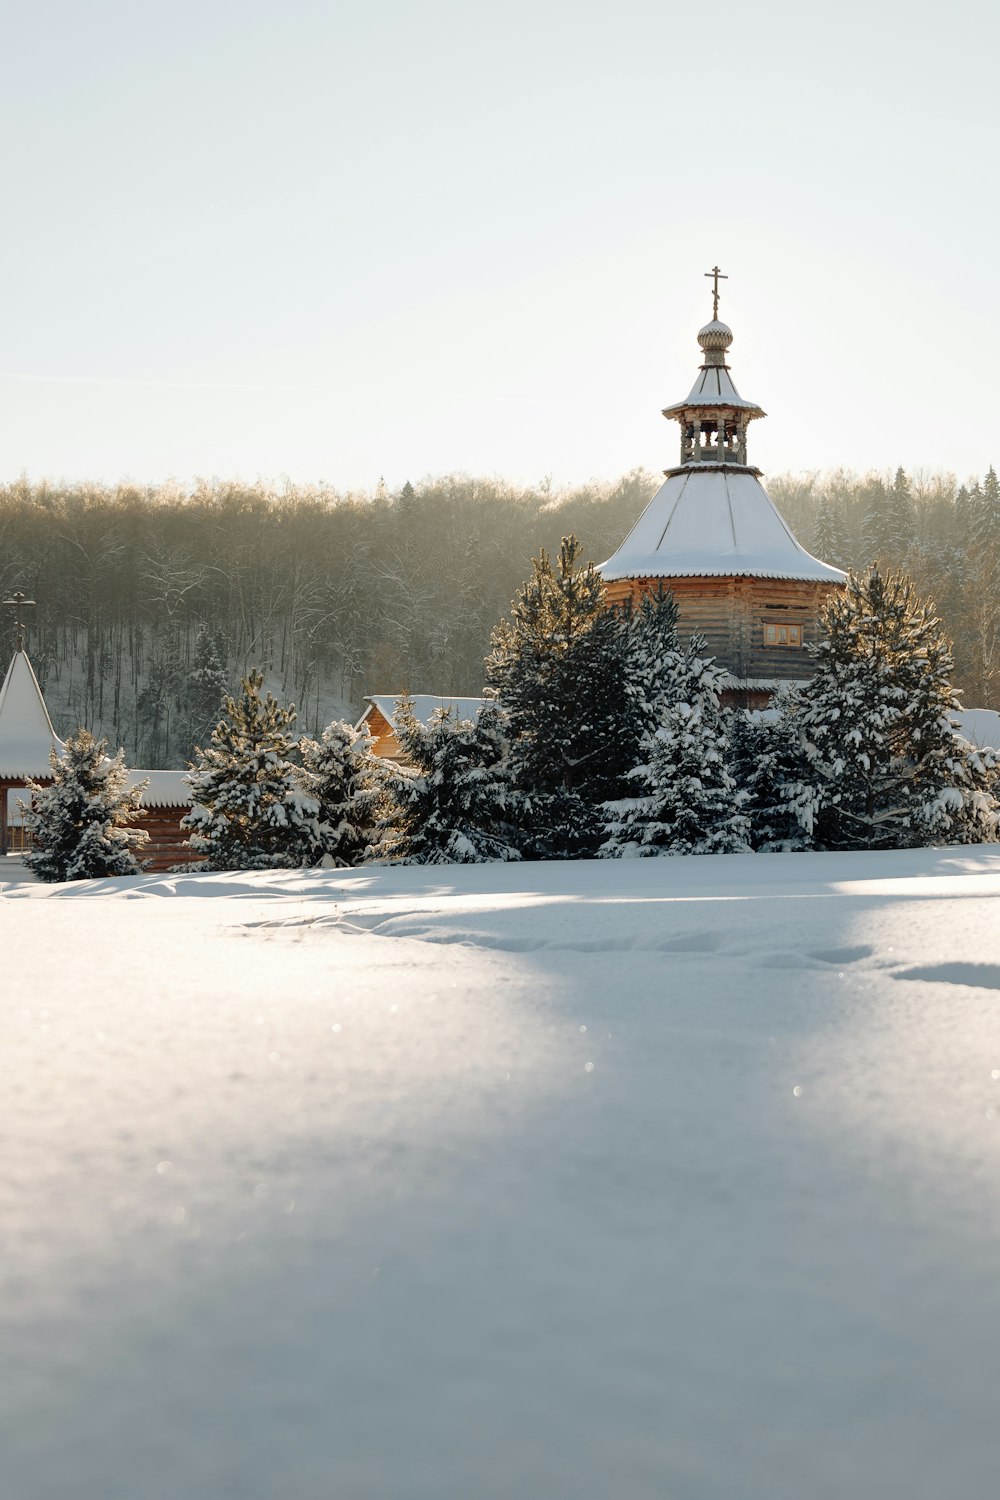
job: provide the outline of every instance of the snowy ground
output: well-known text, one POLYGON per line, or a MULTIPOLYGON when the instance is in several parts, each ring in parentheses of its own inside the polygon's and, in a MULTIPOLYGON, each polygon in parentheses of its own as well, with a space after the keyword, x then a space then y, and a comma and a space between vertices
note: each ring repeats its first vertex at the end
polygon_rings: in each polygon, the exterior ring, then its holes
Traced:
POLYGON ((14 1500, 606 1500, 937 1499, 995 1494, 1000 1470, 996 1341, 1000 1324, 1000 848, 860 856, 776 856, 297 875, 155 877, 53 888, 7 884, 1 900, 4 1153, 0 1159, 0 1492, 14 1500))

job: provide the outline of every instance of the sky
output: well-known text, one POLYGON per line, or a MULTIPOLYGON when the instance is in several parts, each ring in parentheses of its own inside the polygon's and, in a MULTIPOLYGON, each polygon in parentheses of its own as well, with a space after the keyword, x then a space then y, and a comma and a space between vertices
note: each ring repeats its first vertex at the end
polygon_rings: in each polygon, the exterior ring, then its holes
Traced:
POLYGON ((980 474, 1000 459, 1000 374, 991 349, 1000 314, 993 250, 1000 233, 994 81, 1000 8, 970 3, 712 4, 513 0, 498 8, 466 0, 173 0, 169 7, 118 0, 1 0, 0 156, 6 227, 0 243, 0 477, 86 481, 292 480, 359 489, 459 471, 561 485, 675 463, 678 435, 659 410, 687 393, 698 367, 697 330, 712 312, 707 271, 717 262, 727 274, 720 312, 736 332, 730 359, 736 386, 770 414, 751 430, 750 459, 769 473, 849 467, 980 474))

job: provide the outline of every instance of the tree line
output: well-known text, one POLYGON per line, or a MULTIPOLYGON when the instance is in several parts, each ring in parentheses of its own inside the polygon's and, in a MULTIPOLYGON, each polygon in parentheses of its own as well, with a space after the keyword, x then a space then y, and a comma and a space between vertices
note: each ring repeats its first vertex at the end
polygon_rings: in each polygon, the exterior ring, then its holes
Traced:
MULTIPOLYGON (((1000 819, 998 753, 969 745, 958 730, 952 656, 938 620, 905 576, 869 568, 826 601, 811 681, 777 695, 767 714, 722 708, 723 669, 704 654, 703 638, 681 638, 674 598, 664 590, 622 607, 606 608, 600 577, 568 537, 554 562, 544 551, 494 637, 484 666, 488 695, 475 719, 459 721, 445 708, 423 725, 404 694, 396 708, 396 732, 405 760, 396 766, 374 756, 367 730, 334 720, 317 740, 295 733, 295 711, 263 691, 263 674, 251 672, 232 696, 189 772, 193 805, 183 821, 195 867, 208 870, 354 866, 374 860, 424 864, 533 859, 612 858, 775 850, 900 848, 994 840, 1000 819)), ((43 880, 135 872, 145 834, 128 827, 138 815, 138 791, 128 788, 122 753, 107 763, 102 744, 82 729, 52 761, 53 785, 33 788, 28 864, 43 880)))
MULTIPOLYGON (((452 475, 364 495, 298 485, 280 491, 218 482, 193 488, 61 486, 20 482, 0 488, 0 585, 6 597, 19 588, 38 601, 29 621, 29 651, 60 734, 82 725, 124 747, 130 763, 150 767, 183 765, 206 733, 221 695, 258 663, 271 690, 297 705, 301 727, 315 736, 335 717, 357 718, 365 694, 404 691, 477 696, 492 632, 540 547, 557 548, 562 535, 575 533, 586 556, 599 561, 614 551, 657 487, 657 477, 638 469, 616 482, 557 490, 452 475)), ((969 705, 1000 707, 1000 490, 995 473, 960 486, 950 476, 910 477, 901 469, 894 475, 778 476, 769 490, 803 544, 828 561, 861 569, 876 556, 889 568, 904 568, 936 603, 955 650, 956 681, 969 705)), ((13 647, 12 620, 4 618, 2 642, 5 658, 13 647)))

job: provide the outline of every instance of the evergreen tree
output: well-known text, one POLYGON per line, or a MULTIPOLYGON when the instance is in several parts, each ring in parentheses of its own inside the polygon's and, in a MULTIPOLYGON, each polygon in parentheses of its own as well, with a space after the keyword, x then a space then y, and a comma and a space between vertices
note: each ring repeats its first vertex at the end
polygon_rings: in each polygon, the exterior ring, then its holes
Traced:
POLYGON ((828 495, 824 494, 821 499, 816 514, 812 543, 812 553, 820 559, 838 566, 846 566, 848 558, 848 545, 846 533, 840 509, 828 495))
POLYGON ((635 763, 634 753, 643 737, 659 727, 670 704, 676 700, 678 675, 683 672, 683 653, 677 633, 678 608, 673 595, 661 587, 654 593, 644 593, 638 603, 626 609, 621 616, 621 655, 625 689, 630 708, 629 734, 623 748, 630 758, 626 762, 626 770, 635 763))
POLYGON ((41 881, 50 882, 135 874, 141 869, 135 855, 148 840, 148 834, 128 826, 137 818, 144 784, 129 789, 122 748, 113 759, 106 755, 107 740, 96 740, 87 730, 81 729, 67 739, 62 752, 51 751, 52 784, 44 786, 28 781, 33 797, 25 820, 32 846, 25 856, 25 864, 41 881))
POLYGON ((863 495, 863 514, 861 530, 861 548, 863 559, 866 565, 884 556, 891 543, 892 527, 889 498, 886 486, 881 478, 873 475, 866 484, 863 495))
POLYGON ((405 764, 387 772, 391 805, 384 818, 383 853, 405 864, 504 862, 519 859, 512 817, 514 802, 507 764, 508 747, 503 714, 498 704, 488 700, 483 704, 476 721, 456 721, 448 709, 436 709, 426 727, 415 718, 411 699, 405 696, 399 699, 393 721, 405 764))
POLYGON ((592 854, 601 840, 601 803, 613 794, 627 761, 622 742, 632 718, 622 665, 623 621, 619 612, 604 608, 602 581, 591 563, 581 566, 577 542, 571 536, 563 540, 555 567, 545 551, 533 563, 532 575, 511 607, 511 617, 496 628, 486 667, 487 683, 507 714, 511 739, 511 767, 515 790, 522 802, 519 822, 531 831, 526 852, 547 859, 592 854))
POLYGON ((777 693, 766 711, 739 710, 733 713, 729 731, 732 776, 742 798, 741 809, 748 822, 748 841, 755 852, 798 851, 810 847, 811 841, 795 813, 787 791, 808 779, 809 767, 802 745, 797 719, 799 700, 794 692, 777 693))
POLYGON ((297 867, 309 861, 318 841, 317 801, 303 791, 299 771, 291 759, 295 707, 283 708, 269 692, 262 698, 263 674, 255 669, 242 681, 239 697, 226 696, 223 716, 213 730, 209 746, 198 750, 188 776, 194 803, 181 825, 190 830, 189 847, 204 860, 193 868, 208 870, 241 870, 297 867))
POLYGON ((995 470, 991 465, 981 486, 977 486, 973 507, 971 540, 992 570, 996 570, 997 564, 1000 559, 1000 482, 995 470))
POLYGON ((893 485, 886 497, 884 546, 889 556, 897 563, 905 557, 913 541, 915 521, 915 508, 909 479, 902 467, 898 467, 894 479, 893 485))
POLYGON ((376 827, 384 794, 383 763, 372 753, 370 734, 366 725, 357 730, 344 721, 334 721, 324 729, 320 741, 304 738, 298 742, 301 763, 300 784, 317 806, 315 817, 315 840, 311 853, 312 861, 336 868, 353 868, 362 862, 368 849, 377 842, 376 827))
POLYGON ((191 668, 187 678, 186 709, 184 734, 191 752, 207 738, 221 715, 228 688, 228 680, 218 637, 213 637, 204 625, 200 629, 194 648, 191 668))
POLYGON ((902 575, 884 575, 874 566, 863 577, 850 576, 846 589, 830 598, 823 616, 827 637, 811 649, 817 665, 814 677, 803 690, 799 720, 809 771, 800 783, 788 786, 788 797, 804 829, 821 849, 904 847, 942 840, 964 843, 994 836, 995 812, 987 763, 961 737, 953 719, 959 701, 949 680, 954 660, 931 608, 917 599, 911 582, 902 575))
POLYGON ((605 840, 600 851, 604 857, 645 856, 730 852, 747 848, 747 822, 740 809, 741 800, 727 764, 727 738, 718 699, 726 673, 702 653, 705 642, 696 636, 684 652, 677 651, 668 663, 660 686, 659 722, 645 727, 640 743, 638 763, 626 774, 631 793, 606 802, 605 840))

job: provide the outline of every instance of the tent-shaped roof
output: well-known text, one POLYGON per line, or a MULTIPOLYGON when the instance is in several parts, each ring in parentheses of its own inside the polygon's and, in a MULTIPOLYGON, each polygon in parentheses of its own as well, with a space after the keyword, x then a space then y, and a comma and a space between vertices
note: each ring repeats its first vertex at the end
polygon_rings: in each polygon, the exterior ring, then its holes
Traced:
POLYGON ((55 733, 38 683, 26 653, 19 648, 13 656, 0 692, 0 778, 45 777, 50 775, 49 755, 53 748, 61 750, 62 742, 55 733))
POLYGON ((766 415, 757 404, 742 397, 736 388, 725 360, 726 352, 733 340, 732 330, 718 319, 714 319, 699 331, 698 341, 702 348, 705 360, 687 398, 664 409, 663 416, 677 419, 690 409, 716 408, 733 409, 743 412, 749 421, 766 415))
POLYGON ((597 567, 605 580, 648 578, 741 576, 840 583, 846 578, 844 572, 813 557, 799 544, 753 471, 723 466, 693 465, 670 473, 616 553, 597 567))

